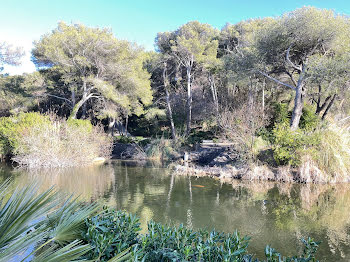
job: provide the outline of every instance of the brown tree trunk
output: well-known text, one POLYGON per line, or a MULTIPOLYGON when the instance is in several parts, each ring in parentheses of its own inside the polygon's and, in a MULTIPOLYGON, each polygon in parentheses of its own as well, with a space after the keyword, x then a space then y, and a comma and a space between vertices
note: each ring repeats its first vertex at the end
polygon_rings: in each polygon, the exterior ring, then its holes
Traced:
POLYGON ((324 120, 330 109, 334 102, 337 95, 338 94, 334 94, 331 101, 329 103, 327 107, 322 116, 322 120, 324 120))

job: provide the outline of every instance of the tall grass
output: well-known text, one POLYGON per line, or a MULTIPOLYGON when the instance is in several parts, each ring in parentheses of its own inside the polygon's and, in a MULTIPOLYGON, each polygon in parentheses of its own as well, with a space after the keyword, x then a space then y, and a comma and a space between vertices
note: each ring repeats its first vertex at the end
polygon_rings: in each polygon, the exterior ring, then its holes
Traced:
POLYGON ((320 131, 321 135, 320 143, 314 153, 313 158, 316 163, 320 169, 324 171, 330 175, 334 178, 345 178, 349 176, 350 170, 350 133, 347 126, 341 126, 333 122, 328 125, 326 129, 320 131))
POLYGON ((99 157, 108 158, 111 153, 112 143, 111 139, 106 135, 101 127, 96 126, 92 126, 88 120, 65 120, 52 115, 47 116, 36 113, 30 113, 27 115, 25 114, 19 117, 12 117, 2 122, 6 123, 0 131, 3 130, 3 139, 4 143, 9 145, 8 154, 12 154, 12 160, 23 166, 31 168, 38 167, 59 167, 82 166, 91 164, 95 158, 99 157), (32 118, 42 120, 36 123, 32 121, 26 121, 32 118))

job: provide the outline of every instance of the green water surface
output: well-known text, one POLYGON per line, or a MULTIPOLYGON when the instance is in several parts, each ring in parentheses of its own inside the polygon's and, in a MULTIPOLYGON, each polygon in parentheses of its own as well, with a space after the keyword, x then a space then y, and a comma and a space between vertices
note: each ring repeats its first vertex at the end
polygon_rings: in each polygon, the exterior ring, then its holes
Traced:
POLYGON ((177 225, 182 223, 191 228, 205 228, 210 230, 214 228, 219 231, 232 232, 237 229, 241 233, 251 237, 249 252, 255 254, 259 258, 264 258, 264 249, 267 243, 285 255, 292 255, 303 251, 299 239, 304 237, 310 236, 321 242, 318 258, 322 261, 350 261, 350 184, 328 185, 315 185, 281 184, 269 182, 249 182, 235 181, 228 183, 209 178, 197 178, 178 175, 167 168, 149 163, 112 161, 99 167, 79 168, 74 169, 30 171, 18 170, 5 166, 0 166, 0 182, 10 176, 13 180, 15 185, 25 185, 33 181, 39 181, 41 190, 46 189, 54 185, 68 194, 79 195, 82 200, 88 202, 97 201, 118 209, 122 209, 140 216, 144 232, 148 220, 177 225))

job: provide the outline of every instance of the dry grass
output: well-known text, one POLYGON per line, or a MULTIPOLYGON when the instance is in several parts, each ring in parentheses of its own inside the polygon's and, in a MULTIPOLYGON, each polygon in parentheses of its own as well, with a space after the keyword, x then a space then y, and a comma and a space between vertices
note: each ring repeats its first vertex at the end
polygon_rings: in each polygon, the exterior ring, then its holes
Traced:
POLYGON ((317 149, 312 158, 315 165, 322 171, 326 172, 330 176, 330 180, 334 180, 336 182, 343 182, 349 180, 350 168, 350 133, 348 130, 347 126, 338 126, 340 124, 330 123, 327 129, 321 131, 321 137, 320 144, 317 149))
POLYGON ((52 118, 50 122, 34 126, 21 135, 18 141, 19 145, 16 151, 15 155, 12 159, 20 165, 30 168, 41 167, 49 168, 58 167, 85 166, 91 164, 95 158, 100 157, 109 158, 111 152, 112 142, 100 127, 94 127, 90 129, 83 128, 82 126, 69 125, 66 120, 52 118))

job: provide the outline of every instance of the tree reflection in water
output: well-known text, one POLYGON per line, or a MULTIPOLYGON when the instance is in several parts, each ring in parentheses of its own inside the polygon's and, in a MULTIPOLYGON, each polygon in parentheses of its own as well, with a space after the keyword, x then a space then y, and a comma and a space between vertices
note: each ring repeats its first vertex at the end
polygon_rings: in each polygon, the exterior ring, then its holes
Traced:
POLYGON ((123 209, 136 214, 140 216, 143 229, 146 232, 146 225, 151 219, 162 223, 178 224, 182 223, 193 228, 203 228, 232 232, 237 229, 243 234, 251 236, 250 252, 255 253, 258 257, 262 257, 265 245, 269 244, 284 254, 290 255, 301 249, 298 238, 310 236, 322 242, 318 257, 325 261, 348 261, 350 257, 350 185, 346 184, 333 185, 289 184, 282 184, 266 182, 222 181, 208 178, 200 178, 180 176, 166 168, 151 163, 117 162, 112 162, 101 166, 86 168, 29 172, 23 171, 14 171, 4 167, 0 168, 0 181, 11 175, 17 184, 24 185, 35 179, 40 181, 42 190, 53 185, 70 194, 80 195, 85 201, 99 201, 119 209, 123 209))

